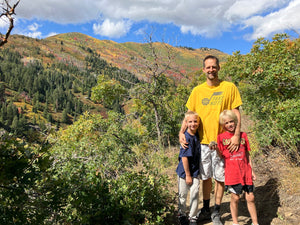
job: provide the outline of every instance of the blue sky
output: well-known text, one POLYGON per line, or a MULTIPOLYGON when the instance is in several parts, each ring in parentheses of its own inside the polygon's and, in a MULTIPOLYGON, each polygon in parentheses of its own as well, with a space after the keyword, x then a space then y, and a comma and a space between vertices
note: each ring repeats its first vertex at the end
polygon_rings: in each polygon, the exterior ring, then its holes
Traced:
MULTIPOLYGON (((276 33, 288 32, 292 37, 298 37, 300 32, 300 0, 181 0, 56 0, 21 0, 16 10, 16 21, 13 33, 41 39, 60 33, 73 32, 80 32, 102 40, 111 40, 121 43, 130 41, 144 43, 151 32, 155 41, 163 41, 174 46, 183 46, 195 48, 205 47, 218 49, 226 53, 231 54, 236 51, 246 54, 250 51, 254 41, 259 37, 270 38, 276 33)), ((8 22, 0 20, 0 31, 4 33, 8 22)), ((11 4, 16 0, 10 0, 11 4)))

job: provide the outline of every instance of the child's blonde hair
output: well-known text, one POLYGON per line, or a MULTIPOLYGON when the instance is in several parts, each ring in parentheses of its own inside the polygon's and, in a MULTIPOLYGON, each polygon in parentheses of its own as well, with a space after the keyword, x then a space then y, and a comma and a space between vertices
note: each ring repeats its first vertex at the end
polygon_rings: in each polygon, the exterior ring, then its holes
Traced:
POLYGON ((238 119, 235 113, 231 110, 225 110, 222 112, 221 113, 219 117, 219 122, 222 127, 223 127, 225 122, 225 118, 229 118, 233 120, 234 120, 236 126, 238 122, 238 119))
POLYGON ((185 113, 185 119, 186 121, 188 117, 191 116, 197 116, 199 120, 199 115, 195 112, 193 111, 189 111, 185 113))

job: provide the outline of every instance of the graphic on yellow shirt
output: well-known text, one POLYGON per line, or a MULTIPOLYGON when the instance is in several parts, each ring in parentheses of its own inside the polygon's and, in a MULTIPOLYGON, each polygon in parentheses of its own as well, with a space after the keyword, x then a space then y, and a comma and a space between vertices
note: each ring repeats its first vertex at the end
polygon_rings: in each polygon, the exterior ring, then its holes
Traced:
POLYGON ((202 103, 203 105, 207 105, 211 102, 211 105, 218 105, 218 103, 221 104, 223 98, 222 95, 223 92, 214 92, 208 100, 208 98, 204 98, 202 99, 202 103), (214 97, 216 96, 221 96, 219 97, 214 97), (212 100, 212 102, 210 101, 212 100))

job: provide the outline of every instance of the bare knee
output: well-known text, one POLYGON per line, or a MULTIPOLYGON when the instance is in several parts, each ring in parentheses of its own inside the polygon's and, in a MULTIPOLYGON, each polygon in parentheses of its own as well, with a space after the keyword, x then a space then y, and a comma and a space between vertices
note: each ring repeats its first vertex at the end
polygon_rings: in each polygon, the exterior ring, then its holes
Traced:
POLYGON ((224 182, 223 182, 216 180, 215 181, 217 186, 223 187, 224 188, 225 187, 224 182))
POLYGON ((246 194, 245 198, 246 196, 246 201, 250 203, 254 203, 255 202, 255 198, 253 192, 249 193, 246 193, 246 194))
POLYGON ((237 203, 239 202, 240 196, 236 194, 232 193, 231 196, 231 201, 237 203))

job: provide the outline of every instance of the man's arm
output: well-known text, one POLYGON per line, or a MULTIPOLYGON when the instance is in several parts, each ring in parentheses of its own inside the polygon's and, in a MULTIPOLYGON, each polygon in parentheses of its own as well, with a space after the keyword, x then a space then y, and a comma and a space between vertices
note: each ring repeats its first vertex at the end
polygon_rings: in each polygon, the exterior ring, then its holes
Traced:
POLYGON ((188 185, 192 185, 193 181, 193 180, 190 173, 189 166, 188 158, 186 157, 182 157, 182 161, 186 176, 186 184, 188 185))
POLYGON ((241 115, 239 109, 239 107, 236 108, 232 109, 232 111, 236 114, 238 121, 235 131, 235 133, 233 137, 231 138, 231 142, 228 147, 229 152, 236 151, 239 149, 240 141, 241 124, 241 115))

